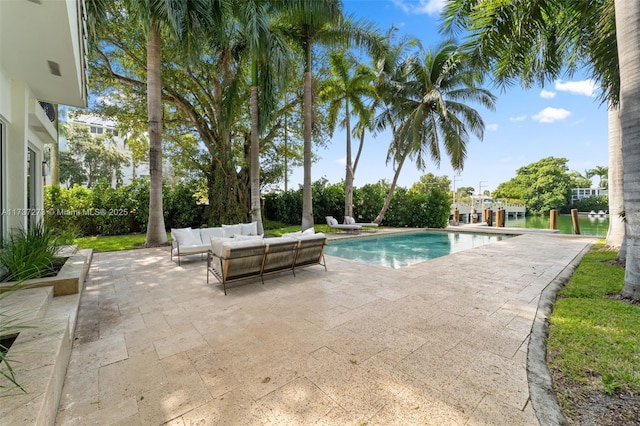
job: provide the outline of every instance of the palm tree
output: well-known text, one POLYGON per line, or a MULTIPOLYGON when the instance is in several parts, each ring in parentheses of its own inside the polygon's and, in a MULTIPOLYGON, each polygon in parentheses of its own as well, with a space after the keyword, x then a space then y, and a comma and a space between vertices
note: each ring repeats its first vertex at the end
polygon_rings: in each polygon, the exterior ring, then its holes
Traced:
POLYGON ((379 117, 380 125, 389 124, 393 127, 393 140, 388 152, 388 161, 393 160, 396 165, 394 178, 387 198, 375 222, 380 223, 389 207, 402 166, 407 159, 413 159, 420 170, 425 168, 428 156, 438 167, 441 160, 441 144, 449 157, 454 170, 462 170, 466 156, 466 148, 471 133, 482 140, 484 129, 484 123, 478 111, 466 104, 470 101, 476 102, 489 109, 494 109, 495 97, 488 91, 478 87, 479 74, 454 42, 448 41, 422 55, 409 57, 401 64, 399 69, 401 80, 396 80, 396 88, 387 101, 387 107, 379 117))
POLYGON ((638 197, 640 184, 640 125, 637 118, 640 114, 640 52, 637 47, 640 43, 640 2, 615 0, 616 30, 617 36, 620 79, 620 136, 622 143, 623 165, 623 186, 625 213, 627 229, 627 246, 625 276, 625 281, 622 295, 635 300, 640 300, 640 197, 638 197))
POLYGON ((599 182, 598 184, 599 188, 607 188, 608 167, 601 166, 597 166, 592 169, 588 170, 589 174, 592 176, 598 176, 599 178, 599 182))
POLYGON ((303 87, 303 135, 304 143, 303 166, 304 170, 303 185, 303 196, 302 229, 305 230, 314 226, 312 202, 311 171, 311 141, 313 121, 312 70, 313 48, 318 43, 328 45, 339 45, 346 46, 353 42, 357 45, 366 47, 371 51, 383 49, 381 39, 374 33, 372 24, 361 22, 343 18, 340 0, 297 0, 282 18, 284 30, 303 54, 304 62, 303 87))
POLYGON ((328 118, 331 133, 333 133, 342 109, 343 117, 340 125, 346 132, 345 194, 345 216, 353 216, 353 194, 354 170, 352 158, 351 131, 351 113, 357 114, 363 120, 368 121, 371 112, 365 103, 365 99, 375 98, 375 91, 372 83, 374 76, 371 69, 363 65, 359 66, 355 71, 351 72, 351 66, 344 53, 339 50, 331 54, 329 60, 332 76, 320 84, 319 96, 321 100, 329 103, 328 118))
MULTIPOLYGON (((465 29, 469 35, 466 45, 479 62, 484 65, 499 85, 506 87, 516 81, 529 88, 534 82, 543 85, 547 81, 555 81, 563 71, 572 72, 579 66, 587 64, 592 73, 592 77, 599 82, 602 89, 600 99, 608 103, 610 109, 617 109, 619 94, 619 83, 614 4, 613 0, 595 1, 535 1, 504 2, 493 0, 451 0, 445 7, 443 32, 452 34, 465 29)), ((622 161, 620 139, 609 139, 609 167, 620 176, 611 176, 610 182, 622 182, 622 161)), ((612 220, 607 238, 607 246, 620 247, 624 233, 624 227, 620 220, 612 220)), ((609 185, 609 211, 623 210, 622 188, 609 185)), ((618 120, 610 113, 608 118, 614 120, 610 127, 618 120)))
MULTIPOLYGON (((621 89, 621 72, 623 65, 619 61, 622 49, 618 46, 622 40, 616 27, 619 23, 621 11, 638 6, 623 5, 621 1, 608 0, 593 2, 541 2, 534 0, 519 2, 501 2, 493 0, 452 0, 446 4, 444 31, 466 30, 470 36, 467 44, 472 51, 476 52, 498 83, 507 84, 518 79, 525 87, 536 81, 541 84, 555 80, 565 65, 571 70, 578 64, 586 62, 602 89, 601 99, 609 103, 609 211, 616 215, 625 211, 627 220, 632 220, 633 212, 625 206, 630 196, 626 188, 615 185, 627 180, 628 167, 637 168, 637 162, 630 165, 631 159, 624 152, 624 137, 618 137, 616 110, 626 95, 621 89)), ((607 240, 607 246, 621 247, 630 228, 616 217, 610 224, 607 240)), ((634 35, 637 15, 627 15, 634 19, 624 22, 630 36, 634 35)), ((620 109, 620 122, 629 119, 620 109)), ((632 274, 636 284, 640 283, 640 274, 632 274)), ((635 256, 635 265, 639 264, 636 252, 628 254, 635 256)), ((627 265, 634 260, 627 258, 627 265)))
MULTIPOLYGON (((161 66, 161 49, 163 33, 165 29, 184 45, 185 58, 193 58, 197 51, 201 38, 195 34, 205 28, 215 28, 227 5, 227 0, 200 0, 184 2, 161 2, 125 0, 127 12, 137 18, 141 27, 145 30, 147 37, 147 98, 150 187, 149 210, 146 238, 146 246, 155 246, 163 244, 167 241, 164 218, 162 192, 162 89, 161 66)), ((121 11, 114 9, 113 13, 121 13, 121 11)))
MULTIPOLYGON (((237 15, 242 27, 242 32, 247 42, 251 65, 251 85, 250 89, 251 97, 250 105, 251 123, 250 171, 251 211, 252 220, 257 222, 258 233, 263 234, 260 192, 260 167, 259 156, 260 146, 259 135, 266 127, 275 103, 275 89, 284 86, 285 80, 286 62, 291 56, 287 45, 275 32, 273 14, 268 11, 268 4, 264 1, 247 0, 239 2, 237 15)), ((283 3, 275 5, 282 7, 287 5, 283 3)))

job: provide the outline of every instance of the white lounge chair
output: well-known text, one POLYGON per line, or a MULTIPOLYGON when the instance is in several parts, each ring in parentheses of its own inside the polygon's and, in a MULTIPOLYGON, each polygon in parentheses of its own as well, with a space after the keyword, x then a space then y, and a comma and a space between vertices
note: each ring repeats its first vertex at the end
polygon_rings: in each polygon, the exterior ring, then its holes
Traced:
POLYGON ((355 232, 359 231, 362 227, 361 225, 353 224, 339 224, 337 220, 331 216, 326 216, 327 225, 331 228, 334 229, 347 231, 347 232, 351 231, 355 232))
POLYGON ((363 227, 378 227, 379 225, 380 224, 374 222, 370 222, 366 223, 356 222, 354 218, 350 216, 345 216, 345 224, 358 225, 362 226, 363 227))

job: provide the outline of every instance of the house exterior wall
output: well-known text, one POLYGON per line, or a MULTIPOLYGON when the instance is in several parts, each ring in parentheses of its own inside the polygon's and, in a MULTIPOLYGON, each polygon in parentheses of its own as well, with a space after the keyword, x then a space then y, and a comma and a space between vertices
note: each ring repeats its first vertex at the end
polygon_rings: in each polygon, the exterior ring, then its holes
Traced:
POLYGON ((47 0, 39 2, 19 1, 0 1, 0 236, 0 242, 13 230, 26 227, 43 216, 44 152, 48 145, 57 142, 57 121, 49 118, 39 101, 44 101, 54 104, 62 103, 84 108, 87 102, 84 18, 84 5, 82 0, 47 0), (51 63, 58 65, 60 73, 54 74, 51 63), (32 160, 30 169, 27 163, 32 160))

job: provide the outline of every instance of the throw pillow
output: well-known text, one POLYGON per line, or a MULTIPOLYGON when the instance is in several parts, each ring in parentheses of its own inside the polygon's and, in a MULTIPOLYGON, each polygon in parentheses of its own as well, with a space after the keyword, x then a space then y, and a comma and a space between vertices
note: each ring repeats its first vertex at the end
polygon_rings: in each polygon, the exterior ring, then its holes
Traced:
POLYGON ((245 224, 241 224, 242 235, 247 235, 254 236, 258 235, 257 228, 257 223, 258 222, 254 221, 253 222, 245 224))

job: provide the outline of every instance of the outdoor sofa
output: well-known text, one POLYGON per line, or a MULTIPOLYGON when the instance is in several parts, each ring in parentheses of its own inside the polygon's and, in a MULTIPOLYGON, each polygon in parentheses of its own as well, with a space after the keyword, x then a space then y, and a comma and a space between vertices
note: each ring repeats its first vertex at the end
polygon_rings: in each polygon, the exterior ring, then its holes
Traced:
POLYGON ((295 269, 315 265, 322 265, 326 269, 324 254, 327 238, 323 233, 314 233, 312 229, 309 233, 293 233, 278 237, 269 238, 242 236, 236 236, 232 238, 220 237, 211 238, 210 247, 207 258, 207 283, 209 283, 209 274, 211 274, 222 284, 225 296, 227 283, 259 277, 264 285, 264 275, 288 271, 292 272, 295 277, 295 269))
POLYGON ((219 227, 197 228, 171 228, 171 243, 170 258, 177 257, 179 266, 181 256, 197 254, 206 254, 211 246, 210 245, 211 238, 219 238, 224 237, 231 238, 237 235, 244 236, 257 236, 257 222, 229 225, 223 225, 219 227))

